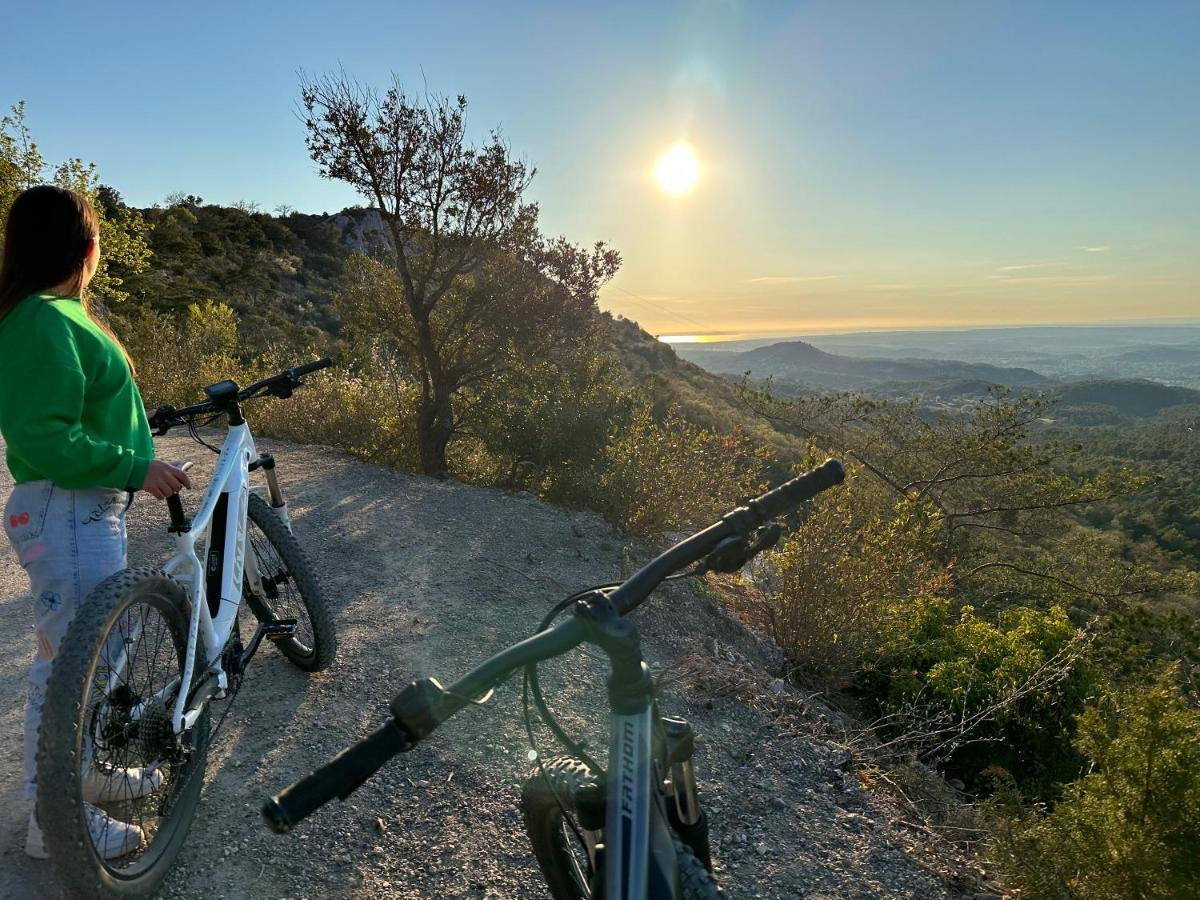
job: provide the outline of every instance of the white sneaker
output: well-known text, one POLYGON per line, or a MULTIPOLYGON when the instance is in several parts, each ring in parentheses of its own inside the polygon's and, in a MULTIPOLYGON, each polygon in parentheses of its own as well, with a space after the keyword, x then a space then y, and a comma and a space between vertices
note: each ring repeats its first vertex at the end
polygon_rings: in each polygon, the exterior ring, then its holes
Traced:
POLYGON ((25 851, 32 859, 48 859, 48 854, 45 848, 41 830, 37 822, 35 812, 31 811, 26 840, 25 851))
MULTIPOLYGON (((98 855, 105 859, 114 859, 128 854, 138 849, 146 839, 141 827, 114 819, 102 810, 86 802, 84 808, 93 844, 98 855)), ((27 855, 36 859, 48 859, 41 830, 35 813, 31 813, 25 848, 27 855)))
POLYGON ((157 769, 134 767, 115 767, 106 769, 92 769, 82 778, 81 791, 83 801, 91 803, 100 803, 129 800, 143 797, 161 787, 163 783, 163 774, 157 769))

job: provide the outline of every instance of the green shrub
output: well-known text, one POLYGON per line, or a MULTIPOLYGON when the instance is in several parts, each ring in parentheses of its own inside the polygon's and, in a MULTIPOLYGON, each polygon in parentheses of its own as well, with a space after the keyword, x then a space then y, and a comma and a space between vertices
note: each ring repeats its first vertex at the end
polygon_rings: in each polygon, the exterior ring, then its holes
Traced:
POLYGON ((936 598, 912 607, 906 637, 882 649, 858 681, 858 691, 882 717, 881 734, 900 748, 909 748, 938 762, 943 770, 978 790, 988 786, 984 770, 1008 772, 1022 789, 1046 800, 1054 796, 1059 783, 1072 780, 1081 771, 1082 759, 1072 744, 1076 717, 1097 691, 1096 669, 1087 658, 1089 636, 1074 625, 1059 606, 1046 611, 1016 606, 1000 613, 996 622, 985 621, 968 605, 954 617, 948 599, 936 598))
POLYGON ((151 407, 169 403, 178 407, 193 404, 203 399, 200 388, 227 378, 241 380, 245 368, 238 360, 238 336, 236 313, 226 305, 209 300, 188 306, 181 321, 148 309, 139 309, 114 322, 115 329, 122 338, 136 367, 136 377, 144 402, 151 407))
MULTIPOLYGON (((285 402, 266 400, 254 406, 252 422, 261 434, 302 444, 321 444, 340 448, 368 460, 408 471, 415 471, 420 467, 414 424, 419 394, 416 385, 399 376, 390 377, 377 366, 365 364, 354 368, 338 365, 307 377, 305 386, 285 402)), ((275 360, 265 367, 267 375, 296 362, 290 357, 275 360)))
POLYGON ((723 435, 696 426, 669 414, 663 422, 656 422, 648 406, 636 410, 628 426, 617 433, 605 451, 596 507, 611 521, 639 536, 655 539, 670 531, 685 530, 707 525, 744 500, 764 490, 762 474, 770 455, 755 446, 739 429, 723 435))
POLYGON ((939 535, 909 503, 879 504, 869 481, 853 470, 845 485, 821 495, 808 507, 803 525, 791 532, 769 559, 773 572, 766 591, 739 593, 735 598, 736 611, 754 626, 769 634, 787 654, 797 681, 818 687, 843 685, 882 646, 891 646, 907 637, 902 627, 912 618, 916 604, 945 595, 950 587, 948 573, 931 555, 939 535))
POLYGON ((1178 667, 1168 667, 1147 687, 1119 694, 1103 704, 1090 706, 1079 719, 1075 747, 1090 763, 1088 774, 1066 788, 1062 800, 1050 811, 1020 807, 1020 796, 1011 788, 998 797, 995 807, 998 815, 993 852, 1000 866, 1034 898, 1086 898, 1090 900, 1139 900, 1143 898, 1195 898, 1200 894, 1200 711, 1188 705, 1178 688, 1178 667))
MULTIPOLYGON (((621 383, 619 364, 610 356, 587 353, 573 359, 531 362, 506 370, 480 407, 476 435, 491 458, 491 470, 483 480, 534 491, 547 501, 579 507, 596 506, 607 443, 628 424, 635 401, 633 392, 621 383)), ((464 473, 461 465, 455 467, 456 473, 464 473)))

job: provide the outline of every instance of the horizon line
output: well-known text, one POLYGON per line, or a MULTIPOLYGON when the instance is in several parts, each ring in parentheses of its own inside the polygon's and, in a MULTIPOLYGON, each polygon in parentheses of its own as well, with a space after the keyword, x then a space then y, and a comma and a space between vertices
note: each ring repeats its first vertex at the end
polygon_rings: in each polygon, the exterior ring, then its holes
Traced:
POLYGON ((1200 318, 1188 317, 1167 317, 1132 319, 1048 322, 1002 323, 987 323, 964 325, 868 326, 852 328, 812 328, 805 330, 790 328, 747 330, 720 329, 685 332, 680 330, 651 332, 634 319, 626 316, 660 341, 666 343, 688 343, 700 338, 711 338, 705 343, 716 343, 726 341, 766 339, 773 337, 791 337, 892 333, 917 333, 921 332, 952 333, 987 330, 992 331, 1034 328, 1117 328, 1169 326, 1200 327, 1200 318))

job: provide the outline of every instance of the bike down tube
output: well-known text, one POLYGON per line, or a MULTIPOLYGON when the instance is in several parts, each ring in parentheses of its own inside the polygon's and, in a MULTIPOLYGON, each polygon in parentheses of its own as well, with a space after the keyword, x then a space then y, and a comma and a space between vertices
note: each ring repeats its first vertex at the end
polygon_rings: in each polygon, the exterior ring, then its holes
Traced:
POLYGON ((614 714, 611 721, 611 740, 607 789, 607 818, 605 836, 605 881, 608 900, 640 900, 647 897, 649 877, 650 823, 653 788, 651 747, 652 719, 651 707, 648 703, 642 712, 628 715, 614 714))
MULTIPOLYGON (((192 605, 188 636, 188 649, 182 684, 193 684, 198 639, 202 639, 206 652, 206 668, 215 667, 223 690, 228 684, 220 665, 220 653, 237 613, 237 599, 228 607, 222 604, 217 621, 213 620, 207 601, 206 570, 196 552, 197 536, 209 533, 215 511, 223 495, 234 492, 235 502, 227 502, 226 537, 221 555, 222 562, 230 552, 238 566, 223 565, 220 599, 227 600, 236 597, 231 586, 234 578, 239 592, 245 541, 244 511, 248 500, 248 465, 255 448, 247 424, 230 427, 218 458, 213 477, 189 530, 177 535, 177 552, 162 568, 167 575, 189 568, 192 605)), ((194 724, 195 716, 185 723, 188 690, 180 690, 172 716, 173 729, 177 734, 194 724)))

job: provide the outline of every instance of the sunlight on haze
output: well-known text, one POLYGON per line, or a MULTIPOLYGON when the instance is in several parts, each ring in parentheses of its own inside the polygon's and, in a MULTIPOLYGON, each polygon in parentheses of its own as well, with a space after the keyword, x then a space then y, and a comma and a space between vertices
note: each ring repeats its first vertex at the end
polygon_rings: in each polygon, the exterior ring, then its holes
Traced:
POLYGON ((693 150, 686 142, 680 141, 666 150, 659 156, 654 169, 655 178, 660 187, 669 194, 677 196, 688 192, 694 187, 699 177, 699 163, 693 150))

